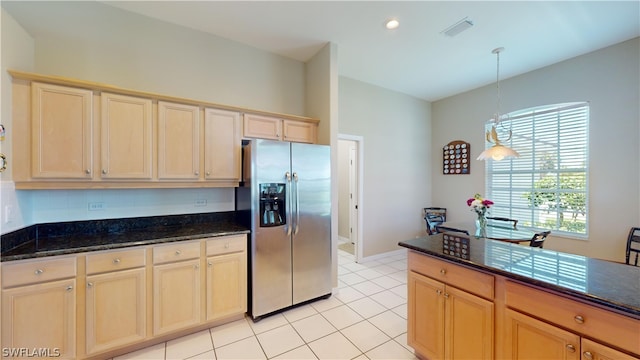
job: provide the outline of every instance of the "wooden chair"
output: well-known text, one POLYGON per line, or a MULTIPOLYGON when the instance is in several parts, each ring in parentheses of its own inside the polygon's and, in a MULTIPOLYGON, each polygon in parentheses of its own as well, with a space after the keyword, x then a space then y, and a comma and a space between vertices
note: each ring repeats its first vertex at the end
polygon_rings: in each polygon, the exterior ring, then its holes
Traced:
POLYGON ((515 230, 518 220, 504 217, 487 217, 487 219, 496 221, 511 222, 512 224, 512 226, 515 230))
POLYGON ((552 232, 550 231, 546 231, 538 233, 537 233, 533 236, 531 241, 530 242, 530 247, 536 247, 543 248, 543 244, 548 235, 552 232))
POLYGON ((436 232, 434 233, 453 232, 457 232, 469 235, 469 232, 466 230, 448 227, 440 225, 436 225, 435 230, 436 232))
POLYGON ((423 209, 423 217, 426 222, 427 232, 429 235, 433 235, 437 233, 436 226, 445 222, 446 220, 446 208, 438 207, 428 207, 423 209))
POLYGON ((627 241, 625 259, 626 264, 638 266, 638 261, 640 253, 640 227, 632 227, 630 230, 627 241), (635 257, 632 264, 632 253, 634 253, 635 257))

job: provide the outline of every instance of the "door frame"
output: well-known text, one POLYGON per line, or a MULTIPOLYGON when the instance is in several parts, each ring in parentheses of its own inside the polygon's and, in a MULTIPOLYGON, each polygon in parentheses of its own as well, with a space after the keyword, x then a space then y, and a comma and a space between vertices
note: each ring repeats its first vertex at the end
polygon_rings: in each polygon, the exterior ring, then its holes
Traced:
MULTIPOLYGON (((355 201, 358 207, 357 212, 356 234, 355 259, 356 262, 361 262, 363 258, 363 249, 364 245, 363 230, 363 212, 364 214, 363 187, 364 161, 364 138, 361 136, 345 134, 338 133, 338 140, 346 140, 356 142, 356 163, 357 167, 356 171, 357 175, 357 198, 355 201)), ((356 209, 352 209, 349 211, 353 211, 356 209)))

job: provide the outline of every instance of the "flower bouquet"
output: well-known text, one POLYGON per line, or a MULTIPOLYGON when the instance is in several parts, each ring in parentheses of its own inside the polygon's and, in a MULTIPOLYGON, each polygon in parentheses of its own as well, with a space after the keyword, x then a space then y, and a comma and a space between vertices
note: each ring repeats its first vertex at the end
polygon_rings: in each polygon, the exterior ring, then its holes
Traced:
POLYGON ((476 224, 479 229, 485 229, 487 222, 486 215, 487 211, 494 203, 493 201, 486 199, 482 198, 481 194, 475 194, 474 197, 467 200, 467 205, 477 214, 476 224))

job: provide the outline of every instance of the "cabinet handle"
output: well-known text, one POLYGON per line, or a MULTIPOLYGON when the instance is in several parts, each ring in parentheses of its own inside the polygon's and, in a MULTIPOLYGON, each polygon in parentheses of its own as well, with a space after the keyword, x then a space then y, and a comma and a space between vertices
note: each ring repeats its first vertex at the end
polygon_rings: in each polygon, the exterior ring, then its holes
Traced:
POLYGON ((90 169, 86 169, 85 172, 87 175, 91 174, 91 170, 90 169))
POLYGON ((121 262, 120 258, 115 258, 114 260, 113 258, 113 263, 116 264, 120 263, 121 262))
POLYGON ((105 169, 103 169, 102 172, 102 174, 107 174, 107 170, 105 169))
POLYGON ((88 282, 87 285, 88 288, 92 288, 94 284, 92 282, 88 282))
POLYGON ((35 275, 39 275, 43 273, 45 271, 41 269, 37 269, 34 271, 35 275))
POLYGON ((210 175, 210 171, 207 171, 206 174, 206 176, 209 176, 210 175))
POLYGON ((441 269, 440 272, 443 276, 444 275, 446 274, 446 270, 445 269, 441 269))
POLYGON ((71 285, 70 285, 66 287, 66 291, 68 291, 69 293, 69 291, 73 290, 73 286, 71 285))
POLYGON ((447 293, 446 294, 445 292, 444 297, 448 299, 450 295, 447 293))
POLYGON ((593 355, 590 351, 587 351, 583 352, 583 354, 584 358, 588 360, 592 360, 593 359, 593 355))
POLYGON ((175 255, 177 256, 181 255, 181 250, 176 250, 175 255))
POLYGON ((208 266, 211 267, 213 265, 212 262, 208 262, 208 266))
POLYGON ((195 270, 199 269, 199 265, 194 265, 194 269, 197 269, 195 270))
POLYGON ((581 315, 576 315, 574 318, 575 321, 579 324, 583 324, 585 320, 584 319, 581 315))
POLYGON ((443 294, 442 293, 442 290, 438 289, 437 291, 436 289, 436 293, 439 295, 443 294))
POLYGON ((574 353, 576 350, 575 346, 571 344, 567 344, 566 347, 569 352, 574 353))
POLYGON ((195 170, 194 175, 198 176, 200 174, 198 173, 200 172, 196 171, 195 170))

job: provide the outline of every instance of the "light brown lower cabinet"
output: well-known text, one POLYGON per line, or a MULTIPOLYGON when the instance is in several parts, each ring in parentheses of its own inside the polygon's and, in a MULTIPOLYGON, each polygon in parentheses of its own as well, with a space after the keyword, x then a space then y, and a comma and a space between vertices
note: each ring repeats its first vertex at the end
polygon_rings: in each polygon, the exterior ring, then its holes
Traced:
POLYGON ((145 292, 146 280, 144 268, 134 269, 112 272, 97 275, 87 276, 86 303, 86 353, 90 355, 140 341, 145 339, 146 333, 146 299, 145 292))
POLYGON ((1 358, 47 357, 34 355, 34 348, 42 355, 64 359, 102 359, 111 357, 178 336, 243 317, 247 307, 247 234, 241 234, 188 241, 88 253, 0 263, 2 269, 1 358), (77 289, 76 283, 84 288, 77 289))
MULTIPOLYGON (((41 358, 54 357, 62 359, 76 359, 76 349, 76 296, 76 279, 68 279, 6 289, 2 293, 2 340, 3 358, 41 358), (33 356, 36 350, 40 356, 33 356)), ((3 275, 8 271, 3 270, 3 275)))
POLYGON ((429 359, 493 359, 493 303, 474 295, 411 271, 408 276, 408 311, 409 315, 408 328, 408 344, 415 349, 417 353, 429 359))

